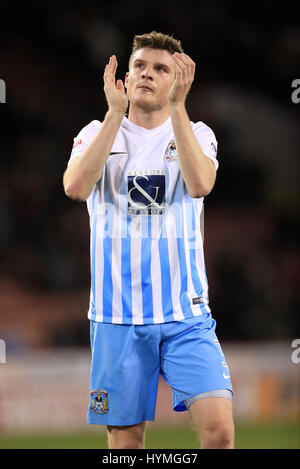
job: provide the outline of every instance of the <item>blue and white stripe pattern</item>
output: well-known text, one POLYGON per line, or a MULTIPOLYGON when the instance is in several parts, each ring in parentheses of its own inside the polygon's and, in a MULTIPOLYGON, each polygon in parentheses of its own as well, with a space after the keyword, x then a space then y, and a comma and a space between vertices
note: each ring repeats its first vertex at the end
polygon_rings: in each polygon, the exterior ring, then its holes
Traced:
MULTIPOLYGON (((94 321, 123 324, 152 324, 176 321, 210 312, 207 281, 204 258, 202 233, 200 227, 200 217, 203 206, 203 198, 195 199, 190 197, 180 173, 179 163, 173 150, 172 157, 166 159, 166 150, 174 137, 170 118, 159 127, 149 130, 137 126, 124 117, 123 121, 103 170, 102 174, 87 202, 90 221, 91 288, 88 317, 94 321)), ((203 152, 218 166, 216 155, 217 142, 210 128, 201 122, 192 125, 203 152)), ((69 162, 81 154, 100 128, 100 121, 91 121, 74 140, 75 144, 69 162)))

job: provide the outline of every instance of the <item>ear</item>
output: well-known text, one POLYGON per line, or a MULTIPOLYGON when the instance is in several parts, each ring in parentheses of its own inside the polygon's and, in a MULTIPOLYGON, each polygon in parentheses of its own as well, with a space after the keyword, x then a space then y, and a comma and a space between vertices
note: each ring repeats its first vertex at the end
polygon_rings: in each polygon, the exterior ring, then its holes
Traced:
POLYGON ((125 76, 125 82, 124 80, 125 88, 127 88, 129 73, 128 71, 125 76))

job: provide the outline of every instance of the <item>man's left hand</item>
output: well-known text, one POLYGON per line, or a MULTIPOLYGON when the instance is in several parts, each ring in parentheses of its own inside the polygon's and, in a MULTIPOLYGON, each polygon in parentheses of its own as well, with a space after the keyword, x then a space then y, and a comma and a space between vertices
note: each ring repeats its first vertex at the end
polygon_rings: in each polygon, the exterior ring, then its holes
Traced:
POLYGON ((187 95, 194 79, 195 70, 196 64, 187 54, 175 52, 172 56, 175 64, 175 79, 173 84, 169 92, 168 99, 170 105, 184 103, 187 95))

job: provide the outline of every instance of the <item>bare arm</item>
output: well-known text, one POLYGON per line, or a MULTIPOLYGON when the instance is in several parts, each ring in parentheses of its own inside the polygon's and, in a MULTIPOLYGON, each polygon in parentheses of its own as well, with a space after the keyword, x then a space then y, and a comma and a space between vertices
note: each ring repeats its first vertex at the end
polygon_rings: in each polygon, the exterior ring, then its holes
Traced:
POLYGON ((104 166, 113 144, 115 138, 120 126, 123 116, 122 114, 112 111, 108 111, 100 129, 94 138, 80 156, 76 157, 64 173, 63 180, 64 189, 67 196, 76 200, 86 200, 91 193, 94 186, 100 177, 104 166))
POLYGON ((201 197, 207 195, 212 190, 216 177, 216 170, 214 164, 203 152, 195 136, 187 113, 185 107, 185 100, 194 78, 195 64, 186 54, 179 54, 175 53, 173 57, 176 64, 176 77, 173 85, 169 93, 169 104, 172 123, 181 172, 189 193, 191 197, 201 197))
POLYGON ((104 166, 109 154, 125 113, 128 105, 128 101, 122 81, 119 79, 115 85, 115 74, 117 66, 116 56, 112 56, 104 71, 104 90, 109 108, 100 129, 94 138, 83 152, 77 157, 74 160, 66 170, 63 177, 63 184, 66 195, 72 199, 85 201, 92 192, 94 186, 100 177, 104 166))

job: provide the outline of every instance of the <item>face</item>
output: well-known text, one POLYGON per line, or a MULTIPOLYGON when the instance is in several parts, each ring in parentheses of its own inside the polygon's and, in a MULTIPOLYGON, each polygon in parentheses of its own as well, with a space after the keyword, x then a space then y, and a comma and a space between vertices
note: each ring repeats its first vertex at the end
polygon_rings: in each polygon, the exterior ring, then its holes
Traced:
POLYGON ((127 89, 127 95, 131 105, 134 105, 148 111, 159 110, 168 106, 168 93, 175 79, 175 67, 173 59, 170 53, 166 50, 146 48, 146 47, 136 51, 131 60, 131 67, 125 78, 125 86, 127 89))

